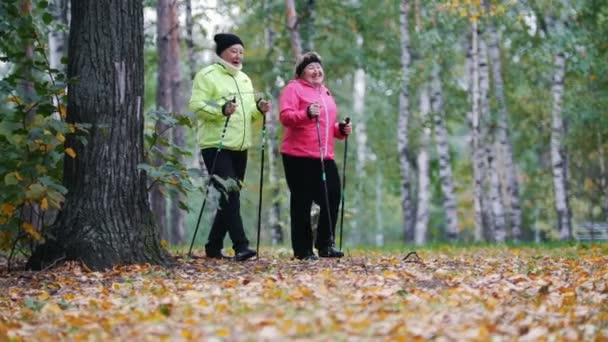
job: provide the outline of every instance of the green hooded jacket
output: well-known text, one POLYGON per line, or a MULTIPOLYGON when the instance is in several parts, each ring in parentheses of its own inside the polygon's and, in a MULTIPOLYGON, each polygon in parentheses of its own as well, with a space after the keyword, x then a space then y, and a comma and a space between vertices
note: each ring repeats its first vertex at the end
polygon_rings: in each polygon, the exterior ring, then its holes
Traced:
POLYGON ((245 151, 251 146, 251 131, 252 121, 263 116, 257 108, 252 82, 244 72, 235 70, 230 70, 220 63, 215 63, 204 68, 197 73, 194 79, 192 93, 189 103, 189 110, 196 114, 198 121, 198 136, 201 149, 219 146, 222 131, 226 118, 222 113, 222 107, 227 101, 235 99, 238 105, 237 111, 230 116, 226 133, 221 148, 236 151, 245 151))

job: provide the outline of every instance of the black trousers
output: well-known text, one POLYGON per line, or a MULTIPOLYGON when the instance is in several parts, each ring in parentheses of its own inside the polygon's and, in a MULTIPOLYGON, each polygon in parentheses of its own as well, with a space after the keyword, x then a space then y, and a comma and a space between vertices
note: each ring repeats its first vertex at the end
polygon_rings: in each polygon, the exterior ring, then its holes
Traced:
MULTIPOLYGON (((233 243, 233 249, 237 252, 247 248, 249 244, 243 226, 242 218, 240 212, 240 191, 230 191, 227 197, 222 195, 219 204, 208 238, 208 242, 205 246, 206 250, 214 253, 221 251, 226 233, 228 233, 233 243)), ((213 173, 224 179, 232 178, 240 184, 244 179, 247 162, 247 151, 239 151, 221 150, 218 155, 217 148, 207 148, 200 150, 207 169, 211 172, 213 162, 217 153, 217 157, 213 173)), ((222 186, 214 181, 213 186, 217 189, 222 186)))
POLYGON ((335 245, 335 228, 341 193, 340 180, 337 166, 334 160, 324 160, 329 201, 329 207, 326 203, 320 159, 292 156, 282 153, 285 174, 290 193, 290 209, 292 246, 296 257, 302 257, 312 254, 313 241, 310 215, 313 201, 321 207, 316 239, 314 246, 318 249, 335 245), (328 206, 331 219, 331 225, 328 220, 328 206))

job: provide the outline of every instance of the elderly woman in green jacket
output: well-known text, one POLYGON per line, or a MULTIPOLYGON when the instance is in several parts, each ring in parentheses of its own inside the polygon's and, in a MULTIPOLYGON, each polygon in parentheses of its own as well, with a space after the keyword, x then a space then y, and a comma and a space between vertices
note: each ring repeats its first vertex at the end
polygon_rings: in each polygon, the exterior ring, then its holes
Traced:
MULTIPOLYGON (((204 163, 210 172, 224 179, 234 179, 240 185, 244 178, 247 161, 247 151, 251 144, 251 133, 252 121, 259 118, 270 110, 270 103, 261 99, 256 101, 251 80, 242 70, 244 44, 238 36, 228 33, 221 33, 214 36, 218 58, 217 62, 202 69, 195 77, 189 107, 197 116, 199 121, 199 142, 204 163), (222 132, 225 124, 227 125, 225 135, 222 140, 222 132)), ((240 210, 240 191, 229 191, 227 198, 223 195, 205 246, 206 256, 210 258, 226 258, 222 253, 224 236, 228 233, 232 241, 236 261, 244 261, 256 255, 255 250, 249 248, 249 243, 244 230, 240 210)))

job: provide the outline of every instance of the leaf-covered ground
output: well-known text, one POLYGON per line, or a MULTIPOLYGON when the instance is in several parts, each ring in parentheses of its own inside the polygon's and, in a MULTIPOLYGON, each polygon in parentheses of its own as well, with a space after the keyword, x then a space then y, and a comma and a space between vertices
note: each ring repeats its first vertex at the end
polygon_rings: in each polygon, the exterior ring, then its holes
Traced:
POLYGON ((179 265, 172 269, 145 265, 118 267, 108 272, 90 272, 75 264, 67 264, 46 272, 1 272, 0 277, 0 340, 54 341, 59 340, 169 340, 173 341, 206 340, 248 341, 297 339, 314 341, 343 340, 489 340, 492 336, 507 339, 608 341, 608 245, 576 246, 553 249, 511 248, 506 247, 437 249, 419 250, 420 261, 404 260, 405 252, 349 251, 343 260, 325 259, 313 262, 291 260, 289 251, 263 249, 261 260, 241 263, 203 259, 192 260, 178 259, 179 265))

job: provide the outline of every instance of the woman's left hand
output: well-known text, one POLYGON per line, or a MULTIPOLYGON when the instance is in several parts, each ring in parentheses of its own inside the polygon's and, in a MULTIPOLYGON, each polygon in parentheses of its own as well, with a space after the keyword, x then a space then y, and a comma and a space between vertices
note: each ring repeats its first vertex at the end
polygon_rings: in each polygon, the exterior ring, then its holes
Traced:
POLYGON ((351 124, 350 120, 344 120, 339 123, 339 128, 341 133, 346 136, 350 135, 352 132, 352 122, 351 124))
POLYGON ((259 110, 264 114, 265 114, 271 110, 271 102, 266 100, 260 99, 257 104, 259 110))

